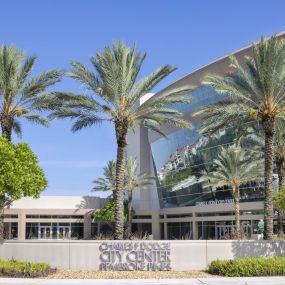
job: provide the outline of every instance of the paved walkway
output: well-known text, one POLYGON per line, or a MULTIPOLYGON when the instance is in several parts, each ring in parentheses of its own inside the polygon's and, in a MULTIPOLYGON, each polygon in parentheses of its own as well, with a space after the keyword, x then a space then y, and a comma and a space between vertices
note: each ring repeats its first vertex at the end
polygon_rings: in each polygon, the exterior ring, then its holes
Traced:
POLYGON ((86 280, 76 279, 70 280, 72 279, 52 279, 48 280, 42 279, 18 279, 0 278, 0 284, 3 285, 64 285, 285 285, 285 277, 252 277, 248 278, 215 278, 181 279, 130 279, 126 280, 118 279, 108 279, 110 280, 102 279, 92 279, 86 280))

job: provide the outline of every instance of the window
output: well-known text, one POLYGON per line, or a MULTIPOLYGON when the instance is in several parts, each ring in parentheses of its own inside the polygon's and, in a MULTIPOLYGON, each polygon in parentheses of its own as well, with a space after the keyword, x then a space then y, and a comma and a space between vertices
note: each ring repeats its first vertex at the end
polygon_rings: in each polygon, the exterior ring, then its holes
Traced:
POLYGON ((4 225, 4 229, 3 233, 4 235, 4 239, 11 240, 11 239, 14 240, 18 238, 18 224, 17 222, 7 223, 5 221, 4 225))
POLYGON ((18 216, 17 214, 8 214, 6 215, 5 213, 4 218, 8 218, 12 219, 10 218, 14 219, 15 217, 15 219, 19 217, 18 216))
POLYGON ((152 219, 152 216, 150 215, 136 215, 132 218, 135 219, 152 219))
POLYGON ((168 222, 167 225, 168 239, 193 239, 192 226, 192 222, 168 222))
POLYGON ((82 223, 71 223, 71 239, 77 239, 75 240, 83 239, 84 235, 84 224, 82 223))
POLYGON ((189 214, 175 214, 167 215, 167 218, 179 218, 192 217, 193 216, 192 213, 187 213, 189 214))
POLYGON ((26 223, 26 239, 38 239, 39 225, 38 223, 26 223))
POLYGON ((84 219, 84 216, 82 215, 26 215, 26 218, 33 219, 84 219))

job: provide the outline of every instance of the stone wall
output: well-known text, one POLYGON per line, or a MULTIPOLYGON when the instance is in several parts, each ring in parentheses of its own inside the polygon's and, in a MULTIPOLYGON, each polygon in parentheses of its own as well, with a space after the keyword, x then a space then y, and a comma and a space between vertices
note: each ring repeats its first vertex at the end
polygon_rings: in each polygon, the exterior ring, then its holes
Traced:
POLYGON ((170 270, 174 271, 187 270, 201 270, 206 269, 210 262, 216 259, 232 259, 240 257, 279 256, 284 256, 285 252, 285 241, 226 241, 191 241, 173 240, 171 241, 6 241, 0 244, 0 259, 10 259, 12 258, 34 262, 48 262, 54 267, 61 269, 124 270, 170 270))

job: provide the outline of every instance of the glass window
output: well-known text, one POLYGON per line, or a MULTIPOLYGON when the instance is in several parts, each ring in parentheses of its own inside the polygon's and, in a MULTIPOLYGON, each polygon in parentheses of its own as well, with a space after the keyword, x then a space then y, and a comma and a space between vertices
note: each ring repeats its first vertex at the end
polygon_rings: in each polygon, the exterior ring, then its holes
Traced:
POLYGON ((38 239, 39 225, 38 223, 26 223, 26 239, 38 239))
POLYGON ((165 239, 164 232, 164 223, 160 223, 160 231, 161 239, 164 240, 165 239))
POLYGON ((207 240, 216 239, 216 232, 215 221, 208 221, 206 222, 202 221, 204 222, 199 222, 197 223, 198 227, 198 239, 203 239, 207 240))
POLYGON ((83 239, 84 235, 84 224, 82 223, 71 223, 71 239, 75 239, 80 240, 78 239, 83 239))
MULTIPOLYGON (((202 173, 211 171, 213 167, 212 163, 214 159, 219 151, 221 146, 228 146, 233 144, 237 135, 235 128, 227 128, 212 136, 200 136, 199 131, 201 120, 197 117, 193 118, 192 113, 194 110, 206 104, 217 102, 223 98, 220 94, 219 96, 210 86, 202 86, 189 93, 194 99, 194 103, 186 105, 178 104, 175 107, 185 113, 185 118, 189 120, 193 125, 193 129, 180 129, 173 127, 164 127, 163 132, 167 134, 168 138, 166 139, 159 136, 150 131, 148 135, 151 148, 155 171, 157 176, 157 189, 161 193, 157 196, 161 197, 161 207, 182 207, 187 206, 215 204, 232 203, 232 190, 225 187, 214 190, 212 187, 203 187, 200 181, 202 173)), ((256 201, 261 201, 263 198, 263 187, 262 183, 252 183, 241 187, 241 202, 256 201)))
POLYGON ((152 216, 150 215, 136 215, 132 218, 135 219, 152 219, 152 216))
POLYGON ((192 226, 192 222, 168 222, 167 225, 168 239, 193 239, 192 226))

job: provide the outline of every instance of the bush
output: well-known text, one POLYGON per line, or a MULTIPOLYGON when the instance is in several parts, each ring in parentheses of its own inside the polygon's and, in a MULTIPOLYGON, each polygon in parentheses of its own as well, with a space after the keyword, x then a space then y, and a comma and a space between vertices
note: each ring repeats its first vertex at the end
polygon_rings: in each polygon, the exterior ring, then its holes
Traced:
POLYGON ((277 257, 273 258, 243 258, 232 260, 216 260, 211 263, 208 270, 209 273, 219 275, 231 277, 239 277, 262 276, 268 276, 285 275, 285 257, 277 257))
POLYGON ((33 263, 12 259, 10 260, 0 260, 0 276, 23 277, 38 277, 46 275, 55 270, 52 270, 50 265, 46 263, 33 263))

